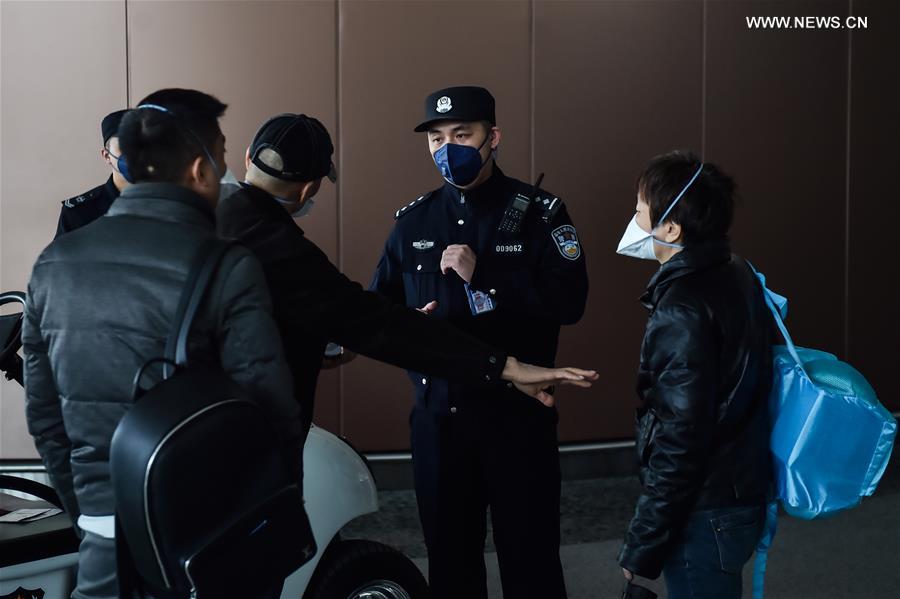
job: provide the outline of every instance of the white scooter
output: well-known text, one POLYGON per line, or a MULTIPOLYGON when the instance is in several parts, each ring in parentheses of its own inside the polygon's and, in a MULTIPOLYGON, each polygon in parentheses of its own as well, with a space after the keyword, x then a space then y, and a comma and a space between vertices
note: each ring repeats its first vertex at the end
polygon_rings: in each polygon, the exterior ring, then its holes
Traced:
MULTIPOLYGON (((373 541, 342 538, 340 532, 351 520, 378 510, 376 487, 372 474, 364 458, 346 441, 320 428, 312 427, 304 451, 304 483, 306 508, 319 550, 313 559, 285 579, 281 599, 425 599, 428 594, 426 581, 416 566, 398 550, 373 541)), ((67 515, 59 515, 26 523, 0 523, 0 597, 62 599, 68 597, 74 585, 77 560, 77 541, 67 515)), ((0 506, 52 507, 60 502, 51 488, 26 479, 3 476, 0 480, 0 506), (47 504, 27 503, 1 494, 4 488, 36 496, 47 504)), ((22 313, 0 316, 0 368, 8 379, 21 381, 21 359, 18 355, 22 313)), ((0 305, 18 303, 24 306, 25 295, 19 291, 0 294, 0 305)))

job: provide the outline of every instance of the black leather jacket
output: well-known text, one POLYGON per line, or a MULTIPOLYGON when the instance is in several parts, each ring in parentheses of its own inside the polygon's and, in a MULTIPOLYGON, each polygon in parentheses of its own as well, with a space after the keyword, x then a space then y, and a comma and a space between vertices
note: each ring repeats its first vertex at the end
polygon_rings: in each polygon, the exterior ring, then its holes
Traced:
POLYGON ((695 510, 764 503, 769 490, 771 470, 768 446, 768 397, 771 386, 771 316, 764 303, 760 285, 744 260, 732 254, 726 240, 688 247, 662 266, 651 280, 642 302, 651 311, 642 346, 637 390, 643 405, 638 409, 636 445, 640 461, 640 477, 643 488, 619 558, 619 565, 645 577, 658 578, 672 542, 677 540, 688 514, 695 510))

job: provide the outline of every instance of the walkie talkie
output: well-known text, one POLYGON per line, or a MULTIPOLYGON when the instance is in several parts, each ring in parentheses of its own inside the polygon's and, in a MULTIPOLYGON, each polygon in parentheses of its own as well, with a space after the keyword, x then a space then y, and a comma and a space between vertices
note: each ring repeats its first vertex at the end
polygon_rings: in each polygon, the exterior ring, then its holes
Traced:
POLYGON ((541 173, 532 188, 530 196, 526 196, 518 192, 512 202, 505 212, 502 220, 498 228, 500 232, 511 235, 518 234, 521 230, 522 225, 526 214, 538 192, 541 183, 544 177, 544 173, 541 173))

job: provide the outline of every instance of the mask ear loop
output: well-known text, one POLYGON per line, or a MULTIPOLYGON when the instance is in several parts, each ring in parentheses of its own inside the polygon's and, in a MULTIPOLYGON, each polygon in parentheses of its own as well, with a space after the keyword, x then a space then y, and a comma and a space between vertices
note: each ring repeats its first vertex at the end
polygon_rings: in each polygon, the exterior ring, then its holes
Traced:
POLYGON ((665 221, 666 218, 671 212, 682 197, 690 188, 695 181, 700 175, 705 164, 701 163, 697 170, 690 179, 664 213, 657 225, 651 232, 654 242, 668 247, 683 248, 683 245, 670 243, 657 239, 653 234, 665 221))

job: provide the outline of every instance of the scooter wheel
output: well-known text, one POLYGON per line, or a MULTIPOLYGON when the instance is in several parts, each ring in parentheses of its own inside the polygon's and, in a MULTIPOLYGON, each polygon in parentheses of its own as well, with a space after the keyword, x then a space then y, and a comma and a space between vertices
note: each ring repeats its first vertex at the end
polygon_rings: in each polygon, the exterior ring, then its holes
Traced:
POLYGON ((427 583, 418 568, 402 553, 383 544, 364 540, 345 540, 332 545, 323 557, 304 599, 428 599, 427 583))

